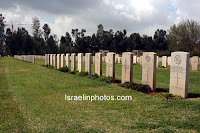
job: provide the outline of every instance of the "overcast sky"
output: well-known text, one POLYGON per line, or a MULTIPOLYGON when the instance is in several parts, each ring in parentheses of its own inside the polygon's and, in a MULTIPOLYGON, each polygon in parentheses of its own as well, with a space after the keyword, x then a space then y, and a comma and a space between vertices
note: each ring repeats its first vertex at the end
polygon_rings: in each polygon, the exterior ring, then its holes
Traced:
POLYGON ((29 31, 30 35, 32 31, 31 29, 32 19, 34 17, 39 17, 41 24, 41 28, 45 22, 50 26, 51 30, 51 34, 55 34, 59 37, 67 32, 71 33, 71 29, 77 28, 80 29, 86 29, 86 35, 91 35, 92 33, 96 33, 98 24, 103 24, 105 30, 113 29, 114 31, 126 29, 129 36, 132 33, 139 33, 142 35, 144 34, 152 36, 156 29, 160 28, 168 30, 171 24, 177 23, 186 18, 200 20, 200 0, 0 0, 0 12, 6 19, 6 24, 11 24, 11 20, 14 24, 14 29, 17 29, 18 25, 15 24, 28 24, 29 25, 23 26, 29 31))

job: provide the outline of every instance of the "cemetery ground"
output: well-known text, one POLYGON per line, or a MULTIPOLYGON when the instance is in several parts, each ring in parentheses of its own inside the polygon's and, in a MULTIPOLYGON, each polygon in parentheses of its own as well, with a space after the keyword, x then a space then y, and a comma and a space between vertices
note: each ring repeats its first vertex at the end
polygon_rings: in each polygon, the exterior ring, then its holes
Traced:
MULTIPOLYGON (((189 99, 184 99, 164 100, 158 97, 149 95, 136 91, 108 84, 100 81, 65 73, 44 67, 44 60, 36 59, 36 64, 28 63, 10 58, 0 59, 0 132, 82 132, 200 132, 200 72, 189 72, 189 99), (133 101, 65 101, 64 94, 71 95, 105 95, 110 95, 119 96, 123 95, 132 96, 133 101)), ((157 68, 157 74, 156 87, 163 91, 168 91, 169 85, 169 67, 167 68, 157 68)), ((133 82, 140 84, 142 76, 142 67, 138 65, 133 65, 133 82)), ((116 78, 121 80, 121 65, 116 63, 116 78)), ((105 77, 105 64, 103 64, 103 74, 105 77)), ((94 63, 92 66, 92 71, 94 74, 94 63)))

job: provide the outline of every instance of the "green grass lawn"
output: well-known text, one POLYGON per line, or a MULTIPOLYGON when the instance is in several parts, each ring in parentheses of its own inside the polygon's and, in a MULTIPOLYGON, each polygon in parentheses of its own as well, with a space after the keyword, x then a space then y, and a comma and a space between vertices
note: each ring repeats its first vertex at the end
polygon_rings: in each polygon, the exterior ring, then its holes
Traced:
MULTIPOLYGON (((158 88, 160 90, 169 91, 170 75, 170 66, 169 66, 166 68, 162 68, 162 64, 160 62, 159 64, 159 68, 157 68, 156 77, 156 88, 158 88)), ((190 71, 189 74, 189 96, 191 97, 195 97, 199 96, 200 98, 200 85, 198 81, 198 78, 200 82, 200 71, 196 72, 195 71, 190 71)), ((142 82, 142 68, 138 63, 137 65, 133 65, 133 82, 137 84, 141 84, 142 82)), ((122 72, 121 74, 122 69, 122 65, 120 64, 115 64, 115 68, 116 72, 115 71, 116 79, 121 80, 121 78, 122 72)), ((103 72, 103 76, 106 76, 106 65, 104 62, 102 66, 103 72)), ((44 65, 44 60, 38 59, 36 59, 36 63, 42 65, 44 65)), ((92 65, 92 72, 94 75, 95 71, 95 67, 93 63, 92 65)), ((85 70, 85 63, 83 66, 83 70, 85 70)), ((76 69, 78 69, 78 64, 76 64, 76 69)), ((191 70, 191 68, 189 69, 191 70)))
MULTIPOLYGON (((175 100, 162 100, 161 98, 155 97, 139 92, 119 87, 99 81, 61 72, 41 66, 44 64, 44 60, 36 59, 36 64, 27 63, 9 58, 0 59, 0 132, 200 132, 200 98, 179 99, 175 100), (133 96, 133 101, 65 101, 65 94, 70 95, 112 95, 116 96, 127 95, 133 96)), ((190 72, 189 77, 189 91, 190 95, 196 97, 200 95, 200 86, 199 82, 200 76, 200 72, 190 72)), ((158 68, 157 73, 157 88, 162 88, 167 90, 169 87, 169 69, 158 68)), ((133 66, 134 83, 141 83, 141 66, 137 65, 133 66)), ((116 78, 121 80, 121 64, 116 64, 116 78)), ((103 73, 105 76, 105 64, 103 64, 103 73)), ((92 67, 94 73, 94 64, 92 67)))

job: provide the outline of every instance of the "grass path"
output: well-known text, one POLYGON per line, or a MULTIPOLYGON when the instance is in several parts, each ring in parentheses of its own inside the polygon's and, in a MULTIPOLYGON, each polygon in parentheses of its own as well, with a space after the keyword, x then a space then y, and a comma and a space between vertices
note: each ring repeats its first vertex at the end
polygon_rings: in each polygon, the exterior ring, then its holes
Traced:
MULTIPOLYGON (((118 87, 94 80, 60 72, 58 71, 46 68, 38 64, 31 64, 9 58, 0 59, 0 132, 64 132, 200 132, 200 98, 193 98, 185 100, 166 100, 162 101, 160 98, 154 97, 135 91, 118 87), (133 97, 133 101, 65 101, 64 96, 65 94, 70 95, 81 95, 85 94, 90 95, 120 95, 129 95, 133 97)), ((199 85, 197 80, 199 77, 199 73, 194 73, 192 77, 195 80, 189 91, 199 95, 199 85)), ((140 76, 137 76, 134 81, 140 82, 140 76)), ((159 72, 168 73, 168 70, 163 69, 159 72)), ((167 83, 167 81, 159 84, 162 86, 167 83)), ((157 81, 162 82, 162 78, 157 81)), ((137 69, 141 69, 139 65, 137 69)), ((120 70, 120 66, 117 70, 120 70)))

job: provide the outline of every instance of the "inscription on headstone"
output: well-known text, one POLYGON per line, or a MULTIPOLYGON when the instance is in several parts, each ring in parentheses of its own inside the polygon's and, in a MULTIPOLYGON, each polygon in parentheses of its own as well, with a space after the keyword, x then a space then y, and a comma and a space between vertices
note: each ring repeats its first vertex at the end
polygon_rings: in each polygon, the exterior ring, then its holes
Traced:
POLYGON ((61 68, 60 67, 60 61, 61 59, 60 54, 57 54, 57 69, 61 68))
POLYGON ((61 54, 61 67, 64 67, 65 62, 63 61, 65 61, 64 58, 65 57, 64 54, 61 54))
MULTIPOLYGON (((102 53, 95 53, 95 73, 99 75, 100 76, 102 76, 102 53)), ((105 57, 104 58, 105 60, 105 57)))
POLYGON ((121 82, 123 83, 128 82, 132 83, 133 79, 133 53, 131 52, 124 52, 122 55, 122 78, 121 82))
POLYGON ((142 68, 142 84, 148 85, 150 86, 152 91, 156 91, 156 66, 157 54, 153 52, 144 52, 143 55, 143 59, 142 63, 143 61, 142 68))
POLYGON ((71 71, 75 71, 76 69, 76 57, 75 53, 72 53, 71 56, 71 71))
POLYGON ((89 75, 91 75, 91 53, 86 53, 85 56, 85 71, 88 72, 89 75))
POLYGON ((81 72, 83 71, 83 53, 78 53, 78 71, 81 72))
POLYGON ((65 61, 66 61, 66 65, 69 69, 70 65, 70 54, 66 54, 65 61))
POLYGON ((115 79, 115 53, 111 52, 109 53, 107 53, 106 66, 106 76, 109 77, 113 77, 111 78, 115 79))
POLYGON ((174 94, 175 95, 179 95, 183 97, 183 98, 187 98, 188 96, 188 88, 189 70, 189 58, 190 54, 186 52, 174 52, 172 53, 171 54, 171 58, 170 75, 170 93, 174 94))
POLYGON ((192 71, 198 71, 199 59, 199 57, 197 56, 193 56, 191 59, 191 63, 192 71))

